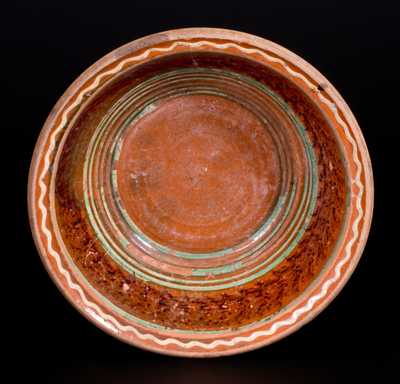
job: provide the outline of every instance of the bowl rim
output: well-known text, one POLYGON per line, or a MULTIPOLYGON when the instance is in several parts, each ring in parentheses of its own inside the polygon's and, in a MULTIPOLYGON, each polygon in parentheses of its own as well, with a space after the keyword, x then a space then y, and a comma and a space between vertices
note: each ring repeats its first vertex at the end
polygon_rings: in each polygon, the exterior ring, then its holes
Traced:
MULTIPOLYGON (((102 330, 123 341, 138 347, 160 353, 188 357, 211 357, 235 354, 259 348, 279 340, 291 334, 310 321, 329 305, 342 289, 352 274, 359 261, 365 246, 371 225, 373 209, 374 193, 374 187, 372 167, 367 147, 360 128, 351 110, 335 88, 321 73, 303 59, 292 52, 273 42, 247 33, 227 29, 203 28, 186 28, 170 30, 149 35, 132 41, 112 51, 101 58, 84 71, 67 89, 57 102, 51 111, 38 137, 33 154, 29 172, 28 185, 28 207, 30 224, 35 244, 43 264, 57 287, 73 306, 85 317, 102 330), (181 349, 170 350, 161 344, 150 344, 139 338, 134 339, 128 338, 126 334, 115 330, 101 318, 89 314, 84 308, 84 303, 73 294, 71 285, 69 291, 61 280, 61 275, 55 275, 49 262, 49 251, 43 242, 45 235, 40 233, 40 227, 38 221, 38 210, 35 206, 37 194, 37 179, 43 156, 42 151, 60 113, 83 85, 97 73, 123 57, 144 50, 148 52, 153 46, 174 41, 199 40, 222 40, 253 47, 257 50, 271 52, 283 61, 293 65, 319 84, 324 84, 324 90, 343 115, 356 145, 353 149, 360 155, 364 180, 362 185, 365 202, 365 211, 356 228, 357 232, 356 247, 350 250, 350 256, 342 273, 339 268, 339 277, 332 288, 304 315, 300 315, 294 323, 286 327, 278 333, 273 333, 270 337, 255 338, 244 343, 233 344, 233 348, 219 350, 207 349, 190 351, 190 347, 181 349), (359 223, 361 228, 358 234, 359 223)), ((305 295, 306 289, 300 296, 305 295)))

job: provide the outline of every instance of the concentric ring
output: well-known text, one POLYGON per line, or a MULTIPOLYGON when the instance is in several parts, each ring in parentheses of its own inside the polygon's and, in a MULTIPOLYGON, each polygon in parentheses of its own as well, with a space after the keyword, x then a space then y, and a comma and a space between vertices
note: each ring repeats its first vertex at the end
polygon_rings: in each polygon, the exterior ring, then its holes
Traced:
POLYGON ((307 227, 315 206, 317 186, 316 163, 311 145, 308 140, 303 125, 287 105, 267 87, 249 78, 226 71, 196 68, 169 72, 148 80, 135 87, 118 101, 105 116, 93 136, 85 159, 85 200, 89 218, 96 234, 113 259, 129 272, 146 280, 169 287, 190 290, 208 290, 225 289, 246 283, 266 273, 283 260, 296 245, 307 227), (128 127, 156 109, 160 100, 175 98, 181 95, 217 95, 238 103, 257 114, 264 123, 264 128, 269 130, 279 154, 282 181, 279 197, 259 228, 244 242, 232 247, 208 253, 190 253, 168 248, 146 236, 124 210, 119 194, 115 164, 118 160, 123 136, 128 127), (305 164, 294 174, 294 158, 287 158, 290 153, 298 153, 297 160, 305 164), (289 130, 281 129, 283 113, 288 121, 289 130), (208 259, 209 263, 205 268, 196 260, 208 259), (183 265, 182 258, 188 260, 183 265), (98 184, 101 190, 96 191, 98 184))

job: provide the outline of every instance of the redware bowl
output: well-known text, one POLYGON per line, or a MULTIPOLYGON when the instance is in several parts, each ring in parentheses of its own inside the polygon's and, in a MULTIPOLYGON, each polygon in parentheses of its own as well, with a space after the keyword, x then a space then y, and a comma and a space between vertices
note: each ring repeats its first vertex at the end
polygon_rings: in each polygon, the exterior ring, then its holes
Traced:
POLYGON ((366 241, 371 221, 373 198, 372 172, 366 146, 354 116, 336 90, 321 74, 299 57, 274 43, 245 33, 221 29, 195 28, 158 33, 132 42, 103 57, 82 74, 61 97, 45 123, 34 152, 29 181, 29 206, 32 231, 44 264, 60 290, 81 313, 103 330, 128 343, 161 353, 188 356, 214 356, 238 353, 269 344, 295 331, 321 311, 342 288, 357 264, 366 241))

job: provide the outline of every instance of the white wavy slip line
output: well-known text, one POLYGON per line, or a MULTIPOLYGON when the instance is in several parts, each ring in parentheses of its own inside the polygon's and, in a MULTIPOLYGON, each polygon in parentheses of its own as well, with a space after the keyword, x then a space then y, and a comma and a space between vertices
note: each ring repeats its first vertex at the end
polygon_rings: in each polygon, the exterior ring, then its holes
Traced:
POLYGON ((166 346, 172 344, 185 349, 196 347, 208 350, 221 346, 233 346, 242 342, 250 342, 262 337, 270 336, 283 327, 296 323, 300 316, 310 311, 318 301, 326 295, 329 289, 341 276, 341 270, 351 257, 351 250, 359 235, 358 227, 363 215, 361 203, 364 187, 361 182, 362 165, 358 157, 357 144, 351 134, 347 125, 342 119, 338 113, 336 105, 321 94, 315 86, 306 77, 290 68, 283 60, 271 56, 260 50, 253 48, 245 48, 233 43, 226 43, 220 44, 207 41, 189 42, 178 41, 165 48, 150 48, 140 55, 123 60, 115 67, 97 76, 89 86, 82 90, 76 99, 63 113, 59 124, 50 136, 50 143, 44 158, 44 166, 39 178, 40 195, 38 201, 38 206, 42 214, 41 229, 47 239, 47 251, 54 259, 59 272, 64 276, 69 287, 77 292, 88 314, 96 321, 115 333, 126 332, 132 332, 138 339, 151 341, 161 346, 166 346), (356 206, 358 214, 352 225, 352 231, 353 235, 345 247, 345 255, 335 267, 333 276, 324 283, 319 293, 309 298, 304 306, 294 311, 288 319, 275 322, 266 330, 253 332, 250 336, 239 336, 228 340, 220 339, 209 343, 197 341, 183 342, 173 338, 160 339, 152 334, 141 332, 133 326, 120 324, 117 319, 106 313, 96 304, 89 301, 81 287, 72 281, 70 273, 63 267, 60 256, 52 245, 52 234, 46 225, 47 217, 47 210, 44 204, 44 198, 47 192, 47 187, 44 180, 50 166, 50 157, 56 146, 56 137, 63 129, 67 125, 69 113, 80 104, 87 93, 97 88, 103 78, 121 71, 124 66, 129 63, 146 59, 153 52, 169 52, 179 46, 193 48, 208 46, 220 49, 234 48, 246 53, 255 53, 265 58, 269 61, 281 64, 292 76, 300 79, 311 88, 315 90, 321 101, 331 109, 337 121, 343 129, 346 137, 352 146, 352 155, 357 167, 356 175, 352 182, 359 188, 356 197, 356 206))

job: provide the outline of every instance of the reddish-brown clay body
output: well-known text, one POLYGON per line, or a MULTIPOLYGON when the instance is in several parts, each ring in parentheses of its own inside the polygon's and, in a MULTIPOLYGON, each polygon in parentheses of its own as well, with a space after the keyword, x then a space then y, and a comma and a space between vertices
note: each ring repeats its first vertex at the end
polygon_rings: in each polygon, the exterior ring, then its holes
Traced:
MULTIPOLYGON (((296 329, 322 309, 339 290, 353 269, 361 253, 369 227, 372 209, 372 177, 368 156, 358 126, 347 107, 327 80, 300 59, 269 42, 239 33, 206 29, 190 30, 156 35, 120 52, 120 57, 145 54, 153 46, 161 51, 151 51, 143 62, 126 67, 120 74, 111 76, 94 94, 86 94, 79 109, 70 117, 67 132, 57 143, 58 153, 52 160, 56 173, 44 181, 49 184, 51 178, 53 209, 51 219, 52 243, 60 255, 69 253, 61 262, 94 305, 88 305, 68 281, 50 252, 45 232, 41 234, 34 202, 42 193, 37 178, 44 163, 36 160, 31 176, 31 213, 42 256, 55 280, 70 299, 95 322, 123 340, 160 352, 190 356, 219 355, 239 352, 272 342, 296 329), (85 202, 85 178, 86 150, 95 131, 112 106, 136 85, 162 73, 192 66, 229 71, 251 78, 272 90, 293 112, 304 127, 307 139, 311 144, 317 172, 315 205, 304 232, 288 255, 269 271, 240 285, 218 290, 188 290, 159 285, 128 271, 110 256, 92 226, 85 202), (178 40, 191 42, 190 48, 176 44, 176 50, 162 51, 178 40), (266 60, 257 50, 268 53, 272 59, 266 60), (200 331, 222 331, 214 336, 200 331), (71 262, 79 270, 79 274, 70 267, 71 262), (200 344, 186 344, 196 339, 200 344), (134 320, 148 321, 149 326, 134 320), (211 44, 200 44, 206 38, 211 44), (239 336, 249 340, 239 342, 239 336), (177 341, 165 342, 169 337, 177 341), (111 315, 115 321, 101 313, 111 315)), ((118 156, 112 166, 122 209, 146 236, 165 247, 181 252, 214 252, 240 244, 254 234, 271 213, 280 196, 282 173, 280 158, 274 139, 258 116, 238 103, 218 95, 183 95, 156 102, 143 117, 128 124, 122 135, 118 156)), ((301 179, 305 167, 300 150, 291 154, 295 172, 301 179)), ((87 74, 64 101, 72 103, 72 95, 82 88, 91 75, 87 74)), ((58 125, 62 117, 58 115, 48 121, 47 132, 58 125)), ((285 130, 291 131, 291 125, 283 120, 271 123, 285 130)), ((101 66, 109 70, 119 64, 108 58, 101 66)), ((181 261, 185 265, 207 265, 207 261, 181 261)), ((139 265, 146 263, 146 257, 138 258, 139 265)), ((172 278, 178 269, 170 269, 172 278)), ((40 150, 49 149, 42 142, 40 150)), ((49 199, 43 202, 50 208, 49 199)))

